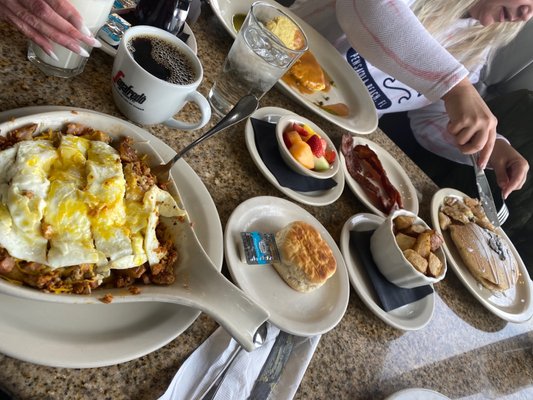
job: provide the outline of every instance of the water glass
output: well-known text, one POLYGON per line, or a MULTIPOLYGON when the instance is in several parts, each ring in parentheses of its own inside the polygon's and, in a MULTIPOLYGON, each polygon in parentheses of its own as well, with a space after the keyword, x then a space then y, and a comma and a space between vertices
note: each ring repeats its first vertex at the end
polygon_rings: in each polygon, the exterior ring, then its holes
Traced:
POLYGON ((251 7, 241 28, 226 58, 221 71, 209 93, 208 99, 214 111, 220 115, 224 115, 236 104, 239 99, 248 94, 253 94, 258 100, 278 81, 293 64, 307 49, 307 39, 303 31, 293 19, 277 7, 264 2, 254 2, 251 7), (298 46, 287 45, 267 27, 268 22, 279 22, 281 18, 286 29, 283 36, 292 36, 300 38, 298 46))
MULTIPOLYGON (((82 72, 88 59, 56 43, 52 43, 52 49, 58 59, 57 60, 51 57, 35 43, 30 40, 27 56, 29 60, 47 75, 67 78, 75 76, 82 72)), ((83 18, 85 24, 94 36, 98 31, 106 22, 114 2, 113 0, 69 0, 83 18)), ((80 44, 89 54, 92 49, 90 46, 84 44, 80 44)))

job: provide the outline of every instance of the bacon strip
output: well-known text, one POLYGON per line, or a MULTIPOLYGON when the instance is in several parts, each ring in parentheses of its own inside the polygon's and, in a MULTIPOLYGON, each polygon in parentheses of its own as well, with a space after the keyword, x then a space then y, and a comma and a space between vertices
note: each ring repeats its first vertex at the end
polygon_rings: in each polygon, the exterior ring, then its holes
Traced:
POLYGON ((373 150, 366 145, 359 145, 353 146, 353 137, 346 133, 342 138, 341 149, 346 161, 346 166, 349 173, 361 186, 370 199, 373 204, 386 214, 397 208, 403 208, 403 203, 399 192, 390 181, 379 159, 373 150))

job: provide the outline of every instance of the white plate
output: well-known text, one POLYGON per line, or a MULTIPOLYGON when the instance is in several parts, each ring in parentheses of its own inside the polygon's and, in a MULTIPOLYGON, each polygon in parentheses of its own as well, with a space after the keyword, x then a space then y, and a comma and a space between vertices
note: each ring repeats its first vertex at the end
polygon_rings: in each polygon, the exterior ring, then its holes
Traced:
POLYGON ((512 243, 505 233, 500 227, 495 230, 507 243, 517 261, 520 275, 515 287, 501 293, 497 292, 493 292, 486 288, 477 281, 470 272, 462 260, 448 232, 441 230, 438 220, 438 211, 446 196, 454 196, 462 199, 467 195, 455 189, 446 188, 440 190, 433 196, 431 204, 431 215, 433 227, 444 237, 444 250, 449 263, 458 277, 474 297, 485 307, 495 315, 507 321, 517 323, 527 322, 533 315, 533 285, 528 272, 520 256, 512 243))
MULTIPOLYGON (((0 294, 0 314, 2 328, 0 332, 0 352, 25 361, 54 367, 81 368, 107 366, 135 359, 158 349, 177 337, 194 322, 200 313, 194 309, 168 304, 158 303, 75 305, 37 302, 0 294)), ((182 202, 195 224, 195 230, 205 250, 220 271, 223 257, 222 229, 216 206, 203 183, 193 170, 183 159, 179 168, 173 168, 172 175, 179 184, 182 202)), ((163 159, 168 159, 176 153, 163 142, 142 129, 125 121, 94 112, 96 118, 103 116, 114 119, 118 125, 146 138, 163 159)), ((51 106, 20 108, 0 113, 0 122, 11 118, 51 111, 70 110, 75 108, 51 106)))
MULTIPOLYGON (((276 178, 264 163, 258 152, 255 141, 253 128, 250 119, 248 119, 245 126, 245 141, 253 161, 268 181, 284 194, 293 199, 301 203, 314 206, 323 206, 328 205, 336 201, 341 195, 344 189, 344 173, 341 168, 332 178, 337 182, 336 186, 328 190, 307 192, 300 192, 280 185, 276 178)), ((282 115, 295 115, 297 114, 282 108, 274 107, 264 107, 255 111, 250 118, 253 118, 274 123, 278 121, 282 115)), ((274 136, 272 140, 277 140, 274 136)))
MULTIPOLYGON (((412 212, 418 215, 419 207, 418 198, 416 194, 416 190, 413 185, 409 177, 405 171, 392 155, 375 143, 367 139, 357 137, 353 137, 353 146, 360 145, 368 145, 376 154, 381 162, 384 169, 390 181, 400 193, 403 203, 404 209, 412 212)), ((375 206, 359 183, 351 176, 347 169, 344 157, 339 147, 339 155, 346 182, 348 186, 364 205, 376 214, 381 216, 386 217, 385 213, 375 206)))
MULTIPOLYGON (((197 44, 196 39, 191 29, 186 22, 183 29, 183 32, 189 35, 188 39, 185 43, 192 49, 195 54, 197 54, 197 44)), ((107 54, 115 58, 116 52, 117 54, 118 44, 116 47, 112 46, 106 42, 100 37, 98 38, 102 44, 101 50, 107 54)))
POLYGON ((419 388, 413 388, 409 389, 404 389, 389 396, 384 400, 450 400, 449 397, 443 395, 435 391, 427 389, 419 388))
POLYGON ((249 199, 240 204, 232 213, 227 223, 224 234, 224 242, 226 262, 234 282, 255 301, 269 311, 271 317, 269 321, 282 330, 298 336, 311 336, 324 333, 334 328, 342 318, 346 310, 349 297, 349 282, 343 257, 335 242, 326 229, 311 214, 292 202, 275 197, 263 196, 249 199), (337 271, 323 286, 309 293, 301 293, 288 286, 270 264, 260 265, 248 265, 242 261, 239 249, 240 232, 255 231, 275 233, 290 223, 297 220, 304 221, 314 226, 331 248, 337 262, 337 271))
POLYGON ((420 329, 427 325, 431 319, 434 311, 435 303, 435 292, 417 301, 387 312, 380 307, 378 299, 371 282, 355 250, 350 244, 350 231, 361 231, 375 229, 384 221, 383 217, 372 214, 365 213, 361 213, 352 216, 345 223, 341 232, 340 247, 346 263, 351 283, 361 299, 374 314, 386 323, 398 329, 407 331, 420 329))
MULTIPOLYGON (((303 94, 280 80, 277 84, 282 90, 306 107, 327 120, 353 133, 364 134, 372 133, 377 127, 378 121, 374 104, 365 86, 355 71, 335 48, 313 28, 290 11, 273 0, 264 0, 277 6, 297 21, 307 36, 309 48, 317 59, 320 64, 334 82, 334 85, 328 93, 303 94), (338 103, 345 103, 350 108, 350 115, 346 117, 335 116, 323 110, 314 103, 319 101, 329 104, 338 103)), ((235 14, 246 14, 254 0, 210 0, 211 7, 230 35, 234 38, 237 33, 233 28, 232 19, 235 14)))

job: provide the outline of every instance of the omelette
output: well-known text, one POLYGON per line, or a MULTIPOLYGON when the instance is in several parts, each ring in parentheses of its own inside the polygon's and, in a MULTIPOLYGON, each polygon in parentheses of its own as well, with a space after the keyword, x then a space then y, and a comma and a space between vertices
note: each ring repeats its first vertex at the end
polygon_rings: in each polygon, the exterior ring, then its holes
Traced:
POLYGON ((131 141, 125 140, 117 148, 98 138, 110 139, 104 133, 85 127, 74 134, 47 131, 29 140, 15 141, 0 152, 0 277, 51 292, 86 293, 103 284, 119 287, 132 285, 136 280, 146 283, 173 283, 173 264, 178 255, 171 241, 164 237, 164 227, 160 222, 160 217, 182 218, 186 215, 169 192, 158 186, 155 177, 151 175, 142 155, 138 155, 131 146, 131 141), (128 154, 124 158, 121 150, 128 154))

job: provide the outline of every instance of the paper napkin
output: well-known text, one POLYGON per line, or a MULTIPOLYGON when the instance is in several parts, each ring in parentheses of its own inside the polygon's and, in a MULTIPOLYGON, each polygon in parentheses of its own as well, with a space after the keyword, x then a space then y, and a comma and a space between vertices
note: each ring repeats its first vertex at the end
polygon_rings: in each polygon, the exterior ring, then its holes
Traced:
POLYGON ((381 274, 372 257, 370 249, 370 239, 374 230, 366 231, 350 231, 350 244, 356 251, 371 281, 381 303, 382 310, 389 311, 414 302, 425 297, 433 292, 433 288, 429 285, 427 285, 411 289, 407 289, 399 287, 390 282, 381 274))
MULTIPOLYGON (((237 342, 223 329, 219 327, 208 339, 195 350, 183 364, 174 377, 166 392, 158 400, 186 400, 195 399, 207 389, 222 367, 238 346, 237 342)), ((267 339, 264 344, 252 352, 240 351, 227 372, 224 380, 215 397, 216 400, 232 400, 247 399, 280 331, 269 323, 267 339)), ((273 388, 268 399, 291 399, 296 392, 320 339, 320 335, 311 337, 295 337, 292 351, 278 382, 273 388)))
POLYGON ((289 167, 282 158, 279 152, 275 129, 276 125, 267 121, 251 118, 252 126, 254 130, 254 137, 257 149, 260 156, 267 167, 277 180, 281 186, 289 188, 296 191, 303 192, 329 190, 337 185, 336 181, 332 178, 326 179, 319 179, 298 174, 289 167))

